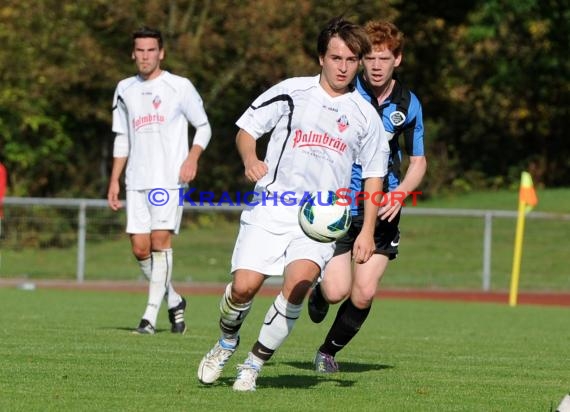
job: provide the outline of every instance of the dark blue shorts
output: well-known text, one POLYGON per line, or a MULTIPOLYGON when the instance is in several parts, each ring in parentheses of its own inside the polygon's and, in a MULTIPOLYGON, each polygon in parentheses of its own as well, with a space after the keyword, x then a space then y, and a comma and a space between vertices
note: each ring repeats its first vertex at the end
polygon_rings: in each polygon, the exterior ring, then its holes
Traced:
MULTIPOLYGON (((398 247, 400 239, 399 223, 401 212, 398 212, 397 216, 391 221, 377 219, 375 227, 374 236, 376 247, 375 253, 388 256, 390 260, 396 259, 398 252, 398 247)), ((363 218, 362 214, 357 216, 352 216, 352 222, 348 232, 344 237, 336 241, 334 256, 340 255, 352 251, 355 240, 362 228, 363 218)))

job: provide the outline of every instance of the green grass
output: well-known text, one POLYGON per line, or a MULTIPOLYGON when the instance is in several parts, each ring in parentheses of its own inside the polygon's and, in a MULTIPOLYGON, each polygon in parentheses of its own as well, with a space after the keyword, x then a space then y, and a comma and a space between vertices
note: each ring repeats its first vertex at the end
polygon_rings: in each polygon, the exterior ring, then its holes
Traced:
MULTIPOLYGON (((390 265, 382 283, 387 287, 404 287, 470 289, 482 288, 484 222, 482 218, 460 217, 433 217, 405 215, 401 222, 402 237, 399 258, 390 265)), ((231 218, 211 213, 196 214, 188 213, 180 235, 174 238, 174 278, 178 281, 218 282, 227 280, 233 246, 238 228, 237 213, 231 218)), ((533 291, 570 290, 570 268, 567 263, 567 245, 570 238, 570 221, 529 219, 526 222, 521 270, 520 289, 533 291)), ((18 249, 0 249, 0 277, 55 278, 75 279, 76 273, 76 247, 40 249, 22 247, 18 249)), ((127 235, 120 235, 124 229, 122 224, 108 237, 88 238, 85 274, 85 279, 136 279, 141 276, 131 253, 127 235)), ((516 222, 515 218, 494 218, 491 259, 491 286, 493 290, 508 290, 511 276, 516 222)), ((517 193, 510 191, 475 193, 425 200, 420 197, 418 206, 426 208, 455 208, 497 210, 516 210, 517 193)), ((538 190, 539 204, 535 210, 545 212, 570 213, 570 189, 538 190)))
POLYGON ((237 364, 242 361, 256 337, 271 298, 259 297, 242 329, 242 346, 230 361, 220 382, 208 388, 197 383, 196 369, 201 358, 218 336, 218 296, 190 296, 187 317, 189 332, 183 336, 170 334, 164 308, 159 317, 158 334, 154 336, 137 336, 130 333, 145 305, 147 295, 115 292, 95 292, 0 289, 0 343, 0 410, 19 411, 113 410, 136 411, 148 410, 307 411, 550 411, 570 389, 568 308, 467 303, 386 300, 376 302, 368 320, 358 336, 337 356, 342 372, 332 375, 316 375, 312 370, 312 358, 334 316, 329 316, 322 324, 313 325, 304 312, 289 338, 261 372, 256 393, 234 393, 231 388, 237 364))
MULTIPOLYGON (((474 192, 459 194, 452 194, 441 197, 437 197, 425 199, 418 195, 418 207, 428 207, 470 209, 509 210, 516 211, 518 206, 518 191, 502 190, 500 191, 474 192)), ((538 205, 533 209, 536 211, 558 213, 570 213, 570 188, 556 188, 552 189, 537 189, 538 205)))

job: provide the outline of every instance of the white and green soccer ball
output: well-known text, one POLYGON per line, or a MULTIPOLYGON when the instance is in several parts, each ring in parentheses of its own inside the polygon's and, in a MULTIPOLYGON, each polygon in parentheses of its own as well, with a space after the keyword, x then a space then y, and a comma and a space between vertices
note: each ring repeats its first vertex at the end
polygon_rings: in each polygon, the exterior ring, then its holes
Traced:
POLYGON ((299 223, 304 233, 310 238, 319 242, 326 243, 334 242, 344 236, 350 227, 351 221, 350 207, 343 201, 339 202, 339 197, 332 191, 321 191, 317 192, 313 192, 303 198, 299 211, 299 223))

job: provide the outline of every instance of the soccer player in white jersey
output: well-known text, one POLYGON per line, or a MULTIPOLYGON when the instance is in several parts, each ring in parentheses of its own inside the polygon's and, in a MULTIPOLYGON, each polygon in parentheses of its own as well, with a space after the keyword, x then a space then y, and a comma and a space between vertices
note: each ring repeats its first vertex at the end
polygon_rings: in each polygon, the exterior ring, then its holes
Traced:
POLYGON ((137 66, 138 74, 119 82, 115 90, 113 106, 114 158, 108 191, 108 203, 112 210, 117 210, 123 206, 119 198, 120 186, 119 179, 125 167, 127 226, 126 231, 130 236, 132 250, 144 275, 150 282, 146 309, 135 332, 142 334, 155 334, 157 318, 163 297, 167 302, 172 333, 184 333, 186 329, 184 315, 186 300, 175 291, 171 283, 173 258, 171 240, 172 233, 178 233, 183 206, 179 204, 179 188, 186 186, 196 175, 200 156, 211 138, 211 128, 200 96, 190 80, 161 69, 160 64, 164 57, 163 39, 160 31, 144 27, 133 34, 132 58, 137 66), (188 133, 189 123, 195 130, 192 145, 189 149, 188 133))
MULTIPOLYGON (((267 312, 257 340, 239 368, 233 389, 239 391, 252 391, 256 389, 256 380, 262 366, 286 339, 299 315, 307 292, 333 253, 334 244, 315 242, 303 233, 298 222, 298 203, 292 207, 290 197, 300 200, 306 192, 332 190, 347 187, 350 181, 351 163, 358 160, 363 167, 364 190, 373 193, 381 190, 382 178, 387 172, 389 146, 386 133, 373 107, 354 89, 352 82, 359 65, 359 59, 370 51, 370 44, 362 28, 338 16, 329 22, 319 35, 317 46, 321 68, 321 75, 288 79, 272 87, 258 97, 236 123, 240 129, 236 138, 237 148, 244 164, 246 178, 256 183, 255 192, 260 194, 250 202, 253 206, 242 212, 239 232, 232 257, 232 282, 228 284, 219 304, 221 337, 203 358, 198 369, 198 379, 205 384, 214 383, 221 375, 224 366, 239 345, 239 330, 251 307, 253 298, 269 276, 284 276, 281 291, 267 312), (256 156, 256 140, 271 131, 265 161, 256 156)), ((373 230, 378 207, 372 201, 366 201, 363 229, 354 246, 355 261, 365 262, 374 251, 373 230)))

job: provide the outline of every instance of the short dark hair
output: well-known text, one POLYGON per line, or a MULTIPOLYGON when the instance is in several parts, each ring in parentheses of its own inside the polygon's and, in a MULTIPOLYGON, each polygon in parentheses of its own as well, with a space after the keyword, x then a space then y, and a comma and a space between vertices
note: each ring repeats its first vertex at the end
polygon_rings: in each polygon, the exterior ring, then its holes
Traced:
POLYGON ((330 41, 333 37, 338 37, 344 41, 350 50, 360 58, 371 52, 371 45, 364 28, 347 20, 342 16, 337 16, 330 20, 320 33, 317 42, 317 51, 319 56, 321 57, 325 55, 330 41))
POLYGON ((157 29, 150 28, 146 26, 142 26, 142 27, 135 31, 132 36, 133 42, 133 46, 136 39, 141 38, 154 38, 158 40, 159 49, 163 49, 163 40, 161 31, 157 29))

